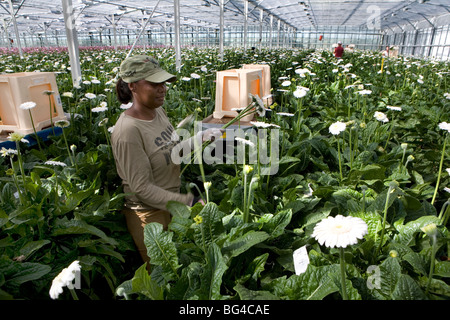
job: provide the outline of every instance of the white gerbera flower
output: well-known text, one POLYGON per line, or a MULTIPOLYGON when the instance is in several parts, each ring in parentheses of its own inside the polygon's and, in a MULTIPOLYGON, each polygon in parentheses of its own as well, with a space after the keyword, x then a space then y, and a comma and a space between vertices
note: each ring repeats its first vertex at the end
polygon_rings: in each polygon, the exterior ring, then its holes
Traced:
POLYGON ((108 110, 108 109, 109 108, 100 106, 98 107, 92 108, 92 110, 91 111, 95 113, 104 112, 108 110))
POLYGON ((376 111, 374 114, 374 116, 378 121, 385 122, 383 123, 389 122, 389 120, 385 114, 381 112, 376 111))
POLYGON ((313 237, 321 244, 331 248, 336 247, 344 248, 350 245, 356 244, 358 240, 363 238, 366 233, 367 235, 368 229, 367 224, 360 218, 349 216, 345 217, 341 215, 337 215, 336 217, 329 217, 323 220, 316 225, 313 231, 312 237, 313 237))
POLYGON ((70 122, 66 120, 59 120, 55 122, 55 124, 57 127, 64 128, 68 127, 70 124, 70 122))
POLYGON ((24 136, 24 135, 18 132, 13 132, 8 135, 8 139, 9 139, 16 142, 21 141, 23 140, 24 136))
POLYGON ((51 288, 49 292, 51 299, 57 299, 59 295, 63 292, 63 287, 72 285, 73 280, 75 279, 76 273, 81 271, 81 267, 78 260, 74 260, 68 267, 64 269, 53 279, 51 288))
POLYGON ((47 165, 58 166, 65 167, 68 165, 63 162, 57 161, 48 160, 50 161, 46 161, 45 164, 47 165))
POLYGON ((2 148, 0 151, 1 156, 4 157, 13 155, 17 155, 18 153, 18 151, 14 149, 10 148, 6 149, 7 148, 3 147, 2 148))
POLYGON ((212 184, 211 182, 204 182, 204 187, 207 191, 208 190, 211 188, 212 184))
POLYGON ((439 122, 439 128, 443 130, 448 130, 446 131, 450 132, 450 123, 445 122, 441 122, 440 124, 439 122))
POLYGON ((295 73, 301 75, 299 76, 303 78, 306 77, 306 74, 311 74, 311 71, 309 69, 305 68, 299 68, 301 69, 297 69, 296 68, 295 73))
POLYGON ((346 130, 346 124, 340 121, 338 121, 329 126, 329 132, 334 135, 337 135, 346 130))
POLYGON ((250 121, 251 124, 259 128, 264 128, 275 127, 280 128, 280 126, 277 126, 279 125, 264 122, 256 121, 250 121))
POLYGON ((305 90, 308 88, 301 87, 297 87, 297 89, 293 92, 295 93, 293 93, 296 98, 301 98, 305 96, 306 96, 306 95, 309 90, 305 90))
POLYGON ((55 92, 56 91, 48 90, 44 90, 42 93, 42 94, 47 95, 49 96, 54 94, 55 92))
POLYGON ((20 109, 24 110, 28 110, 33 108, 36 107, 36 103, 31 101, 27 102, 25 102, 20 105, 20 109))
POLYGON ((391 106, 387 106, 388 109, 396 111, 402 111, 402 108, 401 107, 391 106))
POLYGON ((286 87, 290 86, 291 85, 291 81, 287 80, 285 81, 283 81, 281 85, 281 86, 286 87))
POLYGON ((295 115, 292 113, 279 112, 276 114, 282 116, 286 116, 291 117, 295 115))
POLYGON ((447 99, 450 99, 450 93, 444 93, 444 97, 447 99))
POLYGON ((196 73, 192 73, 190 74, 191 78, 196 79, 200 79, 200 75, 199 75, 196 73))
POLYGON ((265 116, 266 109, 265 108, 264 103, 260 96, 259 95, 255 95, 250 93, 249 96, 252 99, 256 102, 256 111, 258 114, 258 116, 263 117, 265 116))
POLYGON ((247 175, 253 171, 253 167, 252 167, 249 165, 244 165, 243 170, 243 172, 246 176, 247 175))
POLYGON ((91 99, 95 99, 96 97, 96 95, 92 93, 86 93, 85 96, 86 98, 91 99))
POLYGON ((368 95, 372 93, 372 92, 371 90, 367 90, 365 89, 357 92, 361 95, 368 95))
POLYGON ((245 145, 248 145, 252 147, 255 147, 255 144, 249 140, 245 139, 246 138, 235 137, 235 140, 245 145))

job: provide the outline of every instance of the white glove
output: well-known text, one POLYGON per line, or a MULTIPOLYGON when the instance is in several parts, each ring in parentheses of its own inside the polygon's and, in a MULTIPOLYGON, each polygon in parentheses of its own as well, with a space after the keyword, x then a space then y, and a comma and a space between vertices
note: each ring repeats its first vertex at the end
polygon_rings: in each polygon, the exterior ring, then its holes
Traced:
POLYGON ((202 134, 202 143, 208 141, 214 142, 215 140, 220 139, 225 131, 217 128, 210 128, 206 130, 201 132, 202 134))

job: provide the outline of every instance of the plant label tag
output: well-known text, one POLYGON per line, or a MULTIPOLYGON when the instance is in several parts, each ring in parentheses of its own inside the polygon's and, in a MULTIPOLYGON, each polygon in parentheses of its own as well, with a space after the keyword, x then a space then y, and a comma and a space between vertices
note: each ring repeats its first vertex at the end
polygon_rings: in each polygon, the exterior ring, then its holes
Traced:
POLYGON ((293 255, 294 265, 296 275, 299 275, 305 272, 310 262, 307 250, 306 251, 306 246, 304 246, 294 251, 293 255))

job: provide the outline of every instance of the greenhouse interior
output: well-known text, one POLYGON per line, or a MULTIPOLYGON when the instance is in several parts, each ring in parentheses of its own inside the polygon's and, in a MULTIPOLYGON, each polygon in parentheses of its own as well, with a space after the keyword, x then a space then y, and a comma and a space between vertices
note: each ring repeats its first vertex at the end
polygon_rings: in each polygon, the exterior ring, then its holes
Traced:
POLYGON ((181 302, 167 312, 172 315, 277 315, 295 300, 450 300, 450 138, 450 2, 446 0, 147 0, 0 0, 0 299, 36 301, 72 300, 160 300, 181 302), (228 308, 209 310, 206 303, 185 304, 186 300, 221 300, 228 308))

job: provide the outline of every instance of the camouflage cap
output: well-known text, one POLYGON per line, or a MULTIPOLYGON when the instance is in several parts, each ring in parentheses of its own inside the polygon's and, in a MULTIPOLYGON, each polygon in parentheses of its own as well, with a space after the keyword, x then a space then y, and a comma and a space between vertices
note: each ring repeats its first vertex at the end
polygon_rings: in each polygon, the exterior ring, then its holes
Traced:
POLYGON ((153 83, 172 82, 176 80, 176 76, 169 73, 161 68, 158 61, 152 57, 144 55, 136 55, 128 58, 123 61, 120 66, 119 77, 121 77, 123 81, 127 83, 131 83, 139 81, 144 79, 148 81, 153 83))

